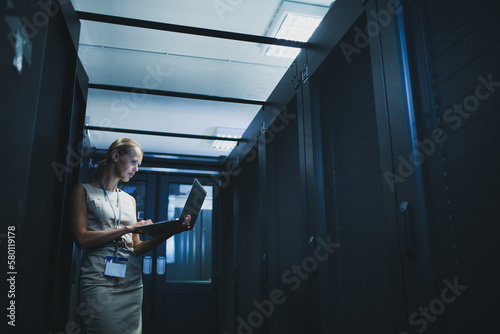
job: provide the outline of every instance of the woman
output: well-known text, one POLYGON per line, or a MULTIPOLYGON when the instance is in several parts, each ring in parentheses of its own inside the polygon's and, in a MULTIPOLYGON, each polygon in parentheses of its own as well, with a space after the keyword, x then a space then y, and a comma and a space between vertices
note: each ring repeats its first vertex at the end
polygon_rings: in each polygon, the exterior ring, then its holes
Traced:
POLYGON ((73 189, 71 203, 71 220, 73 235, 76 245, 85 251, 81 266, 80 283, 80 300, 77 310, 85 333, 141 333, 142 321, 141 313, 142 299, 142 275, 139 255, 151 250, 173 235, 190 229, 190 215, 179 227, 173 228, 146 241, 141 241, 136 229, 140 226, 153 223, 149 220, 136 221, 136 201, 133 197, 117 188, 119 181, 128 182, 138 170, 143 158, 143 148, 134 140, 127 138, 120 138, 111 144, 103 161, 98 165, 94 180, 89 184, 78 184, 73 189))

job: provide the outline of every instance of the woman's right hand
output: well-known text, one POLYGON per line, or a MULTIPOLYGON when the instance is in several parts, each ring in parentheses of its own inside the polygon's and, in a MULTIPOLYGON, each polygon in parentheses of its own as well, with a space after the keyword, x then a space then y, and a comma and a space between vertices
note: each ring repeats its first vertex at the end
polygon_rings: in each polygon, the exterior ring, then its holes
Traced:
POLYGON ((137 223, 127 226, 131 233, 137 233, 144 234, 138 230, 137 231, 137 227, 143 226, 146 225, 152 224, 151 218, 147 220, 142 220, 137 222, 137 223))

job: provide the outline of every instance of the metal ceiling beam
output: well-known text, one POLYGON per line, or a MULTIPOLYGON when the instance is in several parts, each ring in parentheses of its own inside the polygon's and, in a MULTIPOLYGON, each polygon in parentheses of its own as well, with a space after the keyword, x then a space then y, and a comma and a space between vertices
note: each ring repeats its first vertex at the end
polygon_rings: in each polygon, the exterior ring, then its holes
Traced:
POLYGON ((132 93, 152 95, 184 98, 202 100, 233 103, 256 105, 265 105, 267 102, 261 101, 235 98, 212 96, 208 95, 177 92, 158 90, 139 88, 112 85, 100 84, 89 84, 89 89, 96 89, 132 93))
POLYGON ((132 129, 114 128, 95 126, 86 125, 84 129, 96 131, 112 132, 116 132, 132 134, 147 135, 168 137, 187 138, 191 139, 212 140, 230 141, 237 142, 246 141, 245 139, 237 138, 231 138, 215 136, 199 135, 192 134, 176 133, 163 132, 140 130, 132 129))
POLYGON ((231 32, 202 28, 150 21, 114 16, 88 12, 76 11, 77 15, 80 20, 84 20, 105 23, 122 25, 135 27, 165 31, 187 34, 210 37, 255 43, 284 46, 299 48, 306 48, 310 45, 306 42, 302 42, 286 40, 263 36, 254 35, 231 32))

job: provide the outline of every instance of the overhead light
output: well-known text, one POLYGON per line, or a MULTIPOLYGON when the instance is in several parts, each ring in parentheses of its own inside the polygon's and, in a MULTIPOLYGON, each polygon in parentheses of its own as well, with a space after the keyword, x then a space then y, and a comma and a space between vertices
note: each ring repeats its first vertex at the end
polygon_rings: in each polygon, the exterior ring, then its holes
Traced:
MULTIPOLYGON (((278 12, 270 29, 270 35, 275 38, 294 41, 307 42, 321 22, 329 7, 312 6, 284 1, 278 12)), ((291 47, 272 45, 268 45, 264 52, 265 55, 289 58, 295 58, 299 53, 301 49, 291 47)))
POLYGON ((265 55, 286 58, 290 58, 295 59, 298 55, 300 53, 300 49, 296 48, 288 47, 284 46, 270 45, 265 52, 265 55))
POLYGON ((212 150, 223 151, 231 151, 236 146, 237 142, 233 140, 224 140, 224 138, 231 139, 240 139, 244 132, 244 129, 235 128, 231 128, 217 127, 216 132, 216 136, 222 138, 218 140, 214 140, 211 147, 212 150))
MULTIPOLYGON (((303 16, 298 14, 286 13, 274 37, 280 39, 304 42, 307 42, 319 25, 322 19, 321 17, 303 16)), ((275 45, 270 45, 265 52, 265 55, 272 56, 290 58, 294 58, 299 54, 300 50, 299 48, 295 48, 275 45)))
POLYGON ((304 15, 290 13, 286 13, 286 14, 274 38, 298 41, 307 42, 313 33, 319 25, 323 17, 302 16, 304 15))

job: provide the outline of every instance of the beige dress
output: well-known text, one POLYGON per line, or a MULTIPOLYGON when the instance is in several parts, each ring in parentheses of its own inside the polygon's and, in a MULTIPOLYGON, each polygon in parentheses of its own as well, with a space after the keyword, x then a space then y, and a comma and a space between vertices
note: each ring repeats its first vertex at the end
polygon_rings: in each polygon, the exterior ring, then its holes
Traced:
MULTIPOLYGON (((117 258, 127 258, 128 262, 124 278, 109 277, 104 275, 105 263, 106 256, 114 256, 115 246, 111 243, 100 248, 86 250, 81 264, 80 285, 80 298, 77 310, 85 333, 119 334, 142 333, 142 305, 143 291, 141 266, 139 257, 135 254, 132 247, 132 233, 122 235, 121 239, 123 246, 118 246, 117 258)), ((94 187, 89 184, 83 184, 87 194, 86 200, 88 215, 89 229, 94 231, 113 229, 115 222, 112 208, 102 189, 94 187)), ((121 204, 121 226, 131 225, 136 222, 133 198, 125 192, 118 190, 121 204)), ((117 192, 106 191, 114 208, 118 219, 119 211, 117 197, 117 192)))

